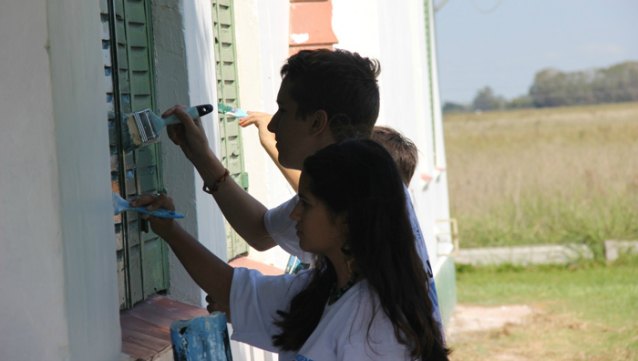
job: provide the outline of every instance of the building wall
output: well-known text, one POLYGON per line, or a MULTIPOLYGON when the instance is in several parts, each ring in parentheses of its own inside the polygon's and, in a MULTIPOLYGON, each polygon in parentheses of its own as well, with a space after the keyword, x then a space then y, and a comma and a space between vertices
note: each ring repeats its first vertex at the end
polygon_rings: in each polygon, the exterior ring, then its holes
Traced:
POLYGON ((425 13, 432 10, 424 7, 424 0, 414 0, 394 2, 357 0, 333 0, 333 27, 339 41, 334 47, 356 51, 366 56, 377 58, 381 64, 381 74, 379 78, 381 97, 381 108, 377 124, 390 126, 398 130, 413 140, 419 149, 419 164, 411 183, 410 188, 433 266, 438 261, 437 236, 442 231, 436 220, 449 218, 449 207, 447 201, 447 184, 444 175, 434 179, 424 191, 425 184, 420 178, 420 174, 435 175, 437 166, 444 166, 445 161, 442 137, 440 111, 438 105, 438 89, 435 62, 431 74, 427 62, 435 60, 434 49, 434 43, 428 44, 426 34, 425 13), (435 143, 438 150, 435 160, 435 143))
MULTIPOLYGON (((176 3, 170 0, 153 1, 153 8, 157 95, 159 109, 167 109, 175 104, 194 105, 210 103, 216 108, 216 87, 211 10, 211 1, 185 1, 176 3)), ((204 245, 222 259, 226 257, 226 245, 225 228, 221 213, 211 196, 201 191, 203 184, 200 176, 179 148, 170 141, 164 131, 161 138, 162 148, 163 176, 168 193, 174 199, 176 208, 187 216, 179 223, 204 245)), ((193 281, 179 261, 171 251, 169 258, 170 284, 169 294, 176 299, 196 305, 205 306, 205 295, 193 281)), ((219 154, 219 133, 217 111, 203 118, 203 124, 209 139, 210 146, 219 154)))
MULTIPOLYGON (((281 82, 280 69, 288 56, 289 12, 289 0, 277 0, 267 1, 251 0, 249 1, 235 1, 235 16, 240 97, 242 108, 248 110, 261 111, 273 114, 277 111, 276 97, 281 82)), ((295 194, 280 172, 260 145, 256 127, 252 126, 242 130, 246 169, 249 175, 249 192, 269 208, 274 207, 289 199, 295 194)), ((281 268, 285 267, 289 255, 278 247, 265 252, 250 251, 250 258, 281 268)))
POLYGON ((11 113, 2 122, 0 162, 2 166, 0 186, 0 233, 2 238, 0 256, 0 284, 2 288, 0 303, 0 360, 78 360, 97 359, 110 360, 119 358, 120 346, 114 238, 110 194, 107 131, 103 121, 105 113, 103 69, 99 39, 100 30, 98 3, 73 0, 60 0, 53 7, 46 1, 10 2, 3 4, 0 19, 1 42, 0 51, 0 105, 11 113))
POLYGON ((11 110, 11 115, 2 120, 0 163, 0 247, 0 318, 2 322, 0 329, 0 359, 38 358, 42 354, 57 355, 58 360, 68 356, 69 343, 64 304, 64 255, 60 217, 56 212, 59 202, 59 190, 57 162, 54 137, 55 126, 52 117, 51 81, 47 50, 46 1, 30 1, 27 6, 19 2, 4 3, 0 15, 0 31, 3 35, 0 40, 0 107, 11 110), (25 339, 41 340, 32 344, 26 344, 25 339), (23 24, 30 24, 28 31, 23 24))
MULTIPOLYGON (((9 110, 0 133, 0 211, 0 291, 0 360, 120 360, 121 339, 109 168, 108 131, 104 121, 106 112, 104 72, 100 40, 99 1, 60 0, 53 6, 42 0, 3 3, 0 20, 0 106, 9 110)), ((215 103, 215 80, 211 45, 210 3, 203 1, 169 2, 156 1, 154 10, 158 17, 156 55, 161 74, 158 78, 158 104, 163 109, 176 103, 187 104, 215 103), (182 16, 190 20, 184 25, 182 16)), ((225 237, 221 215, 209 196, 200 192, 201 180, 181 154, 180 150, 169 142, 163 149, 167 188, 176 196, 178 208, 186 214, 185 227, 221 256, 225 254, 225 237)), ((202 293, 173 259, 171 267, 172 292, 179 298, 195 304, 204 304, 202 293)), ((206 126, 213 147, 218 147, 215 117, 209 117, 210 121, 206 126)))
POLYGON ((442 120, 440 108, 435 48, 434 17, 431 1, 415 0, 398 1, 333 0, 333 26, 339 42, 335 47, 351 50, 379 59, 382 70, 379 80, 381 95, 381 106, 378 124, 393 127, 412 139, 419 149, 419 164, 409 187, 421 228, 424 234, 429 255, 436 280, 443 320, 447 326, 456 302, 456 286, 453 260, 449 255, 451 243, 449 217, 450 219, 442 120), (422 179, 422 175, 431 179, 427 182, 422 179))

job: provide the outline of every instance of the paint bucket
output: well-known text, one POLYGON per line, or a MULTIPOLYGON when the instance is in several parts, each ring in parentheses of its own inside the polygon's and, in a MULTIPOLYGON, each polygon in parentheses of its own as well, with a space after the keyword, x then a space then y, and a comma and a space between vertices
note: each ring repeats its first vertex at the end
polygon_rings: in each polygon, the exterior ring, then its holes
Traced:
POLYGON ((173 322, 170 329, 174 360, 177 361, 232 361, 232 357, 229 340, 226 317, 224 313, 219 312, 215 312, 208 316, 199 317, 189 320, 182 320, 173 322))

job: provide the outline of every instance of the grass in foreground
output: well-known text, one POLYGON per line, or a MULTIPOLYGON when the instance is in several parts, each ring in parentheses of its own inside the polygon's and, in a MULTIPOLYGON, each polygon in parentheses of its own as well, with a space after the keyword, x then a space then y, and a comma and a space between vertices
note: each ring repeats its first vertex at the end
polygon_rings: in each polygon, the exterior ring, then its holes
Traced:
POLYGON ((526 268, 507 266, 483 268, 459 267, 457 282, 459 303, 489 306, 512 304, 527 304, 535 310, 534 315, 523 325, 507 325, 499 330, 461 334, 454 338, 451 346, 455 349, 452 360, 503 360, 516 361, 539 360, 594 360, 599 361, 638 360, 638 257, 624 257, 611 265, 595 262, 587 262, 569 266, 549 266, 526 268))

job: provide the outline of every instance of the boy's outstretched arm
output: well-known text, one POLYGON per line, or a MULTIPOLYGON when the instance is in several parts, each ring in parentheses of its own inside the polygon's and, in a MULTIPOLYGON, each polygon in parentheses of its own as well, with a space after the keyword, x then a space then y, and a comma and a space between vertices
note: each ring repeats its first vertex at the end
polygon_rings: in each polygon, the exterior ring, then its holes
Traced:
POLYGON ((254 248, 260 251, 268 250, 276 245, 264 226, 263 218, 267 208, 233 181, 231 177, 226 176, 226 169, 209 147, 208 141, 200 119, 193 119, 185 113, 183 106, 174 106, 161 116, 165 117, 174 113, 182 123, 168 126, 168 133, 171 140, 180 147, 186 156, 196 168, 203 180, 204 184, 215 191, 211 192, 221 211, 234 230, 254 248))
POLYGON ((278 160, 278 152, 276 146, 276 142, 274 134, 270 132, 267 128, 273 116, 267 113, 248 111, 248 116, 239 120, 239 126, 246 127, 253 124, 258 128, 258 133, 261 145, 265 150, 284 176, 296 193, 298 191, 299 179, 301 172, 297 170, 286 168, 281 165, 278 160))

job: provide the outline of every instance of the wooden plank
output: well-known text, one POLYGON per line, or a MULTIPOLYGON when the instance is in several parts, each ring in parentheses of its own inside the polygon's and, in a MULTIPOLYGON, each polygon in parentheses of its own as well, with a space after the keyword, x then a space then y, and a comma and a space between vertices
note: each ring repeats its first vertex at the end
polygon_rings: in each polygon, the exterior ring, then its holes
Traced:
POLYGON ((208 315, 205 309, 177 301, 165 296, 157 295, 137 305, 132 309, 121 312, 120 317, 120 322, 122 330, 122 351, 136 360, 153 360, 158 354, 166 352, 171 348, 170 331, 170 326, 174 321, 188 319, 208 315))

